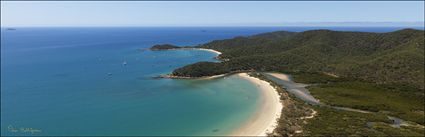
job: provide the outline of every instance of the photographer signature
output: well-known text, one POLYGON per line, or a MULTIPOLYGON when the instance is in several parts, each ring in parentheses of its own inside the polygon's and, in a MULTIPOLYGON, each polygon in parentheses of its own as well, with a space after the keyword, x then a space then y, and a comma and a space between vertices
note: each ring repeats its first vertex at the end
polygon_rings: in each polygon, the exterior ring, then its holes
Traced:
POLYGON ((29 133, 33 134, 36 133, 40 133, 43 131, 39 129, 36 129, 28 127, 15 127, 11 125, 10 125, 7 127, 9 132, 18 133, 29 133))

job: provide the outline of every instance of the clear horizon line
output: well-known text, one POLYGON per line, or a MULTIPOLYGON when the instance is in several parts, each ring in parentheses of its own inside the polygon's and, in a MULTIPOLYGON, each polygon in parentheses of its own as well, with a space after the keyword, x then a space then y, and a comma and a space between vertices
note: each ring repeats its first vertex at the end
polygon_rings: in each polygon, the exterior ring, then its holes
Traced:
POLYGON ((363 27, 372 26, 389 26, 398 27, 396 26, 404 27, 409 26, 416 27, 420 27, 425 26, 425 21, 420 21, 390 22, 391 21, 383 22, 361 21, 356 21, 334 22, 305 22, 299 21, 301 22, 295 22, 273 23, 257 23, 261 25, 247 24, 219 24, 213 25, 209 24, 201 25, 181 25, 183 24, 177 25, 74 25, 33 25, 29 26, 21 25, 4 25, 0 26, 1 27, 277 27, 300 26, 315 26, 319 27, 334 26, 347 26, 351 27, 356 26, 360 27, 365 26, 363 27))
POLYGON ((128 25, 130 26, 0 26, 2 28, 59 28, 70 27, 79 28, 77 27, 85 28, 89 27, 96 28, 119 27, 123 28, 127 27, 131 28, 129 27, 425 27, 425 25, 261 25, 255 26, 257 25, 225 25, 209 26, 205 25, 205 26, 198 25, 188 26, 174 26, 170 25, 158 26, 132 26, 128 25))

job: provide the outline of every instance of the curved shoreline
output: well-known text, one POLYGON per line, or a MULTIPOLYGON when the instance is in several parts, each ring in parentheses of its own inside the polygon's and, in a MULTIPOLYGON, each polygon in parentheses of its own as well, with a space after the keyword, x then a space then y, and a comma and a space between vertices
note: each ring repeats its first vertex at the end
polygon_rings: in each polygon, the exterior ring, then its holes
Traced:
POLYGON ((220 52, 212 49, 200 48, 190 48, 188 49, 197 50, 202 50, 212 52, 218 54, 219 55, 223 54, 220 52))
POLYGON ((165 50, 163 51, 168 50, 201 50, 215 53, 219 55, 222 54, 222 53, 216 50, 204 48, 191 48, 184 47, 180 48, 176 48, 164 49, 150 49, 150 50, 154 51, 158 51, 165 50))
MULTIPOLYGON (((255 77, 250 76, 244 72, 236 72, 237 77, 238 76, 249 81, 255 85, 256 85, 259 90, 260 94, 260 103, 257 110, 252 117, 247 120, 242 126, 238 128, 229 135, 232 136, 266 136, 271 133, 273 133, 274 129, 278 126, 278 120, 281 116, 281 113, 283 108, 283 104, 281 103, 280 96, 277 90, 268 82, 255 77)), ((202 50, 215 53, 218 55, 223 54, 220 52, 212 49, 200 48, 180 48, 180 50, 202 50)), ((201 77, 197 77, 200 79, 213 79, 218 78, 225 77, 229 75, 235 74, 235 72, 230 73, 211 76, 201 77)), ((193 79, 193 77, 184 77, 168 75, 160 76, 160 77, 165 78, 189 79, 193 79)), ((179 50, 177 49, 171 49, 174 50, 179 50)))
POLYGON ((270 83, 248 75, 247 73, 239 73, 238 76, 251 82, 259 88, 261 96, 260 103, 258 109, 252 117, 241 127, 235 130, 230 136, 267 136, 267 134, 272 133, 275 128, 277 127, 278 123, 278 119, 280 118, 283 105, 280 100, 280 96, 277 91, 270 83))

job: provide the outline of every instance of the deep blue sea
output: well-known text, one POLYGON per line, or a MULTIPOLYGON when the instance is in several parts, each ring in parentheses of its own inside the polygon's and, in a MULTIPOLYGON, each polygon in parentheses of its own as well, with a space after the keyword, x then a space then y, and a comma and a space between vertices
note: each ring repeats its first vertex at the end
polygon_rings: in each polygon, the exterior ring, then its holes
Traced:
MULTIPOLYGON (((195 45, 219 39, 223 39, 279 30, 298 31, 317 29, 316 27, 151 27, 140 28, 16 28, 16 30, 7 30, 1 27, 1 135, 143 135, 226 135, 242 125, 253 115, 257 107, 259 94, 256 86, 247 81, 235 76, 224 79, 204 80, 155 79, 151 77, 169 73, 174 69, 188 64, 200 61, 215 61, 216 54, 210 52, 194 50, 150 51, 145 49, 155 44, 161 44, 168 43, 183 46, 195 45)), ((397 30, 402 28, 364 27, 328 27, 324 29, 355 31, 384 32, 397 30)))

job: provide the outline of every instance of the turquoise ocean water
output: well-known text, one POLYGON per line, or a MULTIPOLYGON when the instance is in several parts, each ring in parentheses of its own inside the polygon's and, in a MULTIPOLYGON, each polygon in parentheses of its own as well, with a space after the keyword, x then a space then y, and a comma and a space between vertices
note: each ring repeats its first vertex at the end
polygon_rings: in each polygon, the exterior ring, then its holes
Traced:
MULTIPOLYGON (((194 27, 184 28, 164 27, 166 28, 18 28, 14 30, 1 29, 1 135, 224 135, 239 127, 256 111, 259 95, 256 86, 245 80, 234 76, 212 80, 190 80, 152 79, 153 76, 169 73, 174 69, 188 64, 200 61, 218 61, 212 58, 217 55, 212 52, 192 50, 156 51, 143 50, 154 44, 170 43, 182 46, 201 44, 212 40, 244 36, 265 32, 280 30, 302 31, 315 28, 296 27, 290 28, 258 27, 224 27, 220 28, 210 27, 198 28, 194 27)), ((363 30, 381 32, 395 30, 400 28, 335 28, 341 30, 363 30)))

